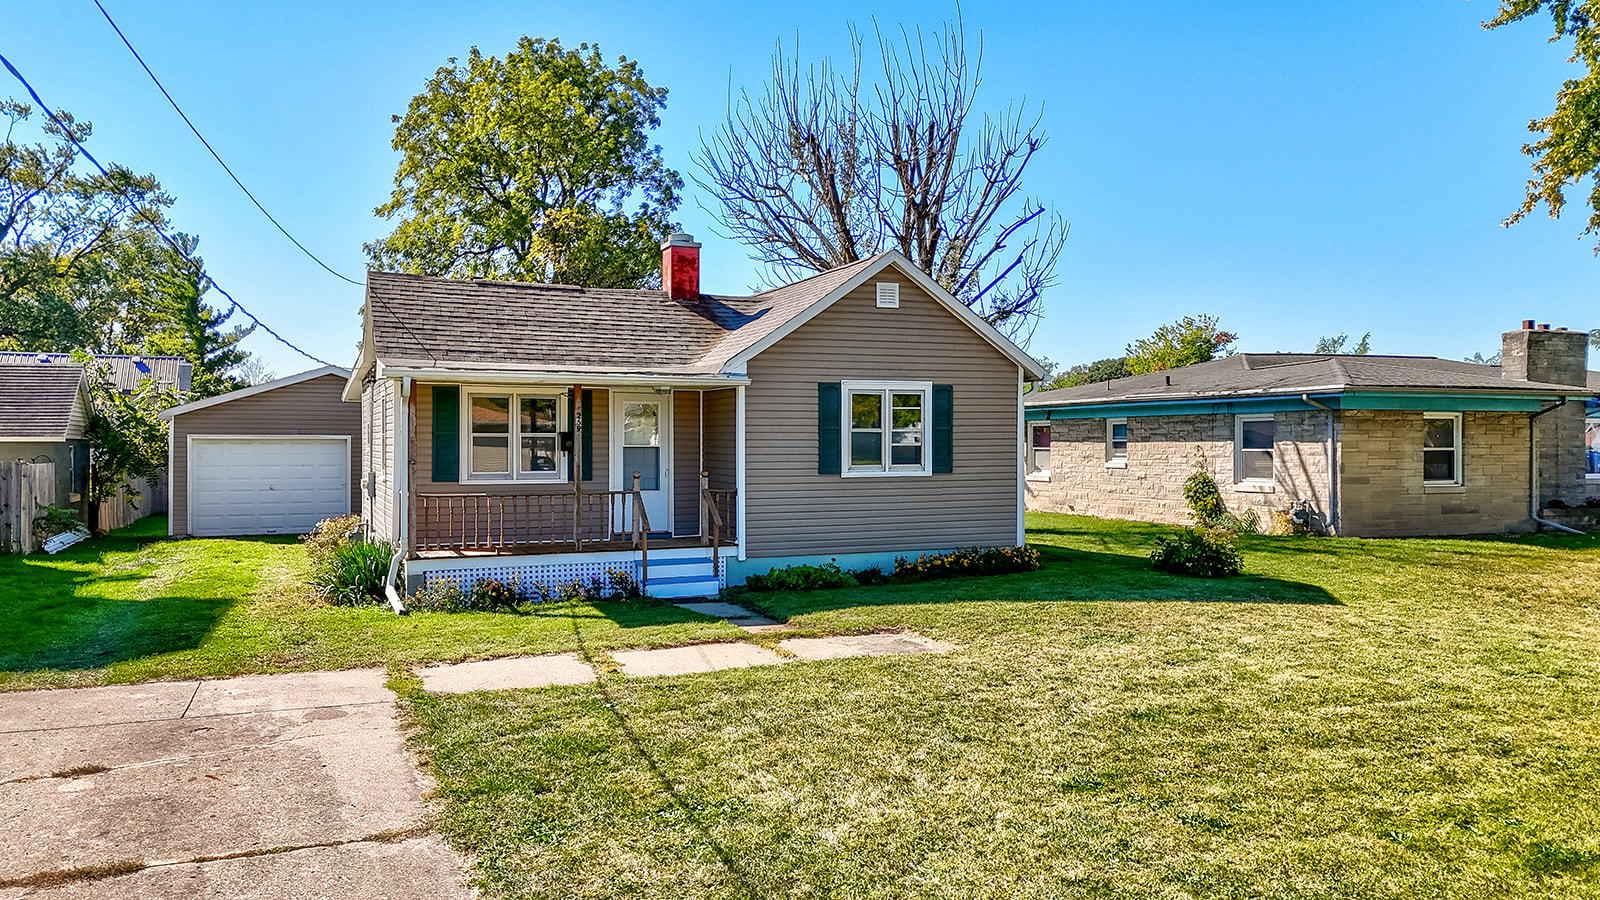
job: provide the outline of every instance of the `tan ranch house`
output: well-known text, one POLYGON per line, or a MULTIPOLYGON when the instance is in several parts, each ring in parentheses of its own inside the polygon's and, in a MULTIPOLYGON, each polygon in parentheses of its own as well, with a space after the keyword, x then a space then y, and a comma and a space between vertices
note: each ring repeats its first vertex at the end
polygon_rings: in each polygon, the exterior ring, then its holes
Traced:
POLYGON ((402 547, 407 589, 438 579, 562 582, 624 569, 643 579, 654 597, 703 596, 777 566, 835 560, 844 567, 892 566, 895 556, 1022 543, 1022 383, 1040 376, 1041 366, 898 253, 888 252, 752 296, 707 295, 699 290, 699 244, 675 234, 663 246, 663 290, 611 289, 369 273, 362 346, 343 396, 362 405, 362 515, 372 535, 402 547))
POLYGON ((1234 514, 1303 507, 1313 528, 1327 533, 1365 537, 1530 531, 1568 517, 1589 495, 1600 495, 1600 424, 1594 399, 1600 392, 1600 374, 1587 371, 1587 333, 1526 323, 1503 335, 1502 365, 1492 366, 1428 357, 1245 353, 1169 371, 1026 395, 1027 508, 1167 523, 1190 521, 1182 486, 1198 466, 1210 472, 1234 514))

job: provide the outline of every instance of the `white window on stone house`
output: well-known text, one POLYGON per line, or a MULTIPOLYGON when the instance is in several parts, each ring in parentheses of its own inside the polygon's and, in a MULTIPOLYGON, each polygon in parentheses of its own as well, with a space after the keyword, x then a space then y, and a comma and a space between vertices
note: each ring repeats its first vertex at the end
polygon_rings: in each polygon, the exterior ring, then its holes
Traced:
POLYGON ((1234 484, 1250 486, 1272 486, 1275 482, 1275 420, 1271 414, 1261 415, 1241 415, 1236 417, 1234 476, 1234 484))
POLYGON ((1125 417, 1106 420, 1106 467, 1111 468, 1123 468, 1127 467, 1128 447, 1128 421, 1125 417))
POLYGON ((1462 417, 1460 413, 1424 413, 1423 460, 1424 484, 1432 486, 1453 486, 1462 484, 1462 417))
POLYGON ((1026 451, 1026 472, 1028 480, 1043 481, 1050 481, 1051 469, 1051 440, 1052 430, 1049 422, 1029 424, 1029 442, 1026 451))

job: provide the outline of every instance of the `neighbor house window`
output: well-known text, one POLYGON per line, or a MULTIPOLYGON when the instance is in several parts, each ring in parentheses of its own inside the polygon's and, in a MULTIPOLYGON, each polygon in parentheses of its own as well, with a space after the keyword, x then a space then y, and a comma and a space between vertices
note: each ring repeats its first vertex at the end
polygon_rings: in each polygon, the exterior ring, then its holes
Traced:
POLYGON ((1459 413, 1425 413, 1424 418, 1423 463, 1424 485, 1458 485, 1462 483, 1462 473, 1461 432, 1462 418, 1459 413))
POLYGON ((843 422, 848 438, 844 445, 844 475, 918 475, 931 473, 927 438, 932 384, 918 382, 844 382, 843 422))
POLYGON ((1128 424, 1125 418, 1106 420, 1106 466, 1115 468, 1126 467, 1128 451, 1128 424))
POLYGON ((1584 447, 1586 467, 1586 478, 1592 481, 1600 480, 1600 401, 1591 400, 1586 402, 1586 414, 1584 438, 1584 447))
POLYGON ((466 420, 463 432, 469 477, 477 479, 561 480, 561 461, 558 451, 558 425, 562 399, 553 395, 502 393, 470 394, 463 413, 466 420))
POLYGON ((1272 415, 1258 416, 1240 416, 1236 418, 1235 453, 1235 483, 1271 485, 1274 481, 1274 463, 1275 423, 1272 415))
POLYGON ((1047 423, 1029 425, 1029 446, 1027 452, 1027 477, 1036 480, 1049 480, 1051 465, 1050 451, 1051 445, 1051 425, 1047 423))

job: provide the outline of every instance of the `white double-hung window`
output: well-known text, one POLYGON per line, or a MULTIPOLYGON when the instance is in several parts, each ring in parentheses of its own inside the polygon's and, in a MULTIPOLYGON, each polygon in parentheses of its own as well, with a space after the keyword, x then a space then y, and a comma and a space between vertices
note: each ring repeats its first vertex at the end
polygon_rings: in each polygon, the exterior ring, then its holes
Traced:
POLYGON ((564 479, 564 460, 559 451, 559 426, 566 407, 565 396, 553 393, 525 393, 484 391, 468 394, 462 410, 463 457, 467 460, 466 480, 491 481, 502 480, 559 481, 564 479))
POLYGON ((885 381, 881 382, 847 381, 842 383, 844 398, 842 405, 844 440, 841 447, 844 457, 842 471, 845 476, 928 475, 932 472, 928 438, 931 407, 932 383, 885 381))
POLYGON ((1106 420, 1106 467, 1111 468, 1123 468, 1127 467, 1128 447, 1128 422, 1126 417, 1106 420))
POLYGON ((1462 418, 1460 413, 1424 413, 1423 458, 1424 485, 1432 486, 1452 486, 1462 484, 1461 424, 1462 418))
POLYGON ((1235 451, 1235 483, 1247 485, 1274 485, 1275 424, 1273 415, 1241 415, 1236 418, 1235 451))

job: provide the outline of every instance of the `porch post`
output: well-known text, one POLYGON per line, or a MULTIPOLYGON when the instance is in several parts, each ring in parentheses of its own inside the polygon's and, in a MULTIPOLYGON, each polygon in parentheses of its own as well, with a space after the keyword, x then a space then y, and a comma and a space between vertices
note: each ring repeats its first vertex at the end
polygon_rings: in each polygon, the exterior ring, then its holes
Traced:
POLYGON ((581 550, 582 502, 582 485, 584 473, 582 463, 583 432, 586 424, 583 419, 582 408, 583 389, 581 384, 575 384, 573 389, 572 412, 574 426, 573 439, 573 448, 569 456, 569 469, 572 474, 573 492, 573 542, 575 550, 581 550))

